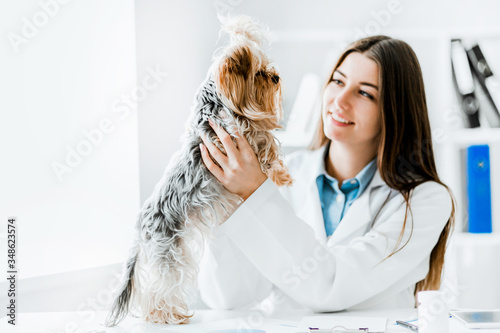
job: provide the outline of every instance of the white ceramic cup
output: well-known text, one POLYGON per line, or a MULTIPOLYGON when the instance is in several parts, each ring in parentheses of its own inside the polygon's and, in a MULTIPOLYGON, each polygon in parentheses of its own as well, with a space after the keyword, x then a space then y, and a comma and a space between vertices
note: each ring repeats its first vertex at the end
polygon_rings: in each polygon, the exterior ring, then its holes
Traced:
POLYGON ((418 310, 418 319, 419 333, 445 333, 449 332, 448 328, 449 316, 448 306, 445 300, 446 300, 444 293, 440 291, 422 291, 417 294, 418 310))

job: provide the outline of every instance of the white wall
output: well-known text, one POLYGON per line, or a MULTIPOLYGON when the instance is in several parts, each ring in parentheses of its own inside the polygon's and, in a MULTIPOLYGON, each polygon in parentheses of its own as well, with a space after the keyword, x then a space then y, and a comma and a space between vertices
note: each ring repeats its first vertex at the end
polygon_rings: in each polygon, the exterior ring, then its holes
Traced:
MULTIPOLYGON (((133 110, 128 117, 120 117, 121 113, 113 112, 114 103, 120 100, 122 94, 129 94, 136 83, 134 2, 130 0, 95 1, 67 1, 64 5, 52 0, 27 0, 20 2, 3 2, 0 11, 1 32, 0 57, 1 70, 0 142, 2 161, 0 167, 0 232, 5 233, 8 215, 17 217, 17 257, 18 279, 106 265, 124 260, 132 240, 132 229, 139 206, 139 189, 137 126, 137 115, 133 110), (104 119, 108 119, 108 132, 99 135, 96 131, 104 119), (83 153, 79 160, 74 155, 67 164, 68 147, 83 153), (13 33, 23 39, 22 44, 10 43, 13 33), (54 161, 67 166, 58 174, 54 168, 54 161), (92 132, 95 143, 91 144, 82 131, 92 132), (28 30, 26 20, 37 25, 37 31, 28 30), (52 3, 44 11, 42 4, 52 3)), ((5 234, 2 234, 0 269, 5 273, 5 234)))
POLYGON ((141 202, 148 198, 161 177, 172 154, 180 148, 180 138, 184 130, 184 125, 189 115, 195 92, 201 83, 211 63, 211 57, 215 48, 219 29, 215 10, 211 1, 178 1, 148 0, 146 1, 136 1, 137 57, 138 74, 140 78, 145 68, 154 64, 169 72, 166 82, 158 88, 158 94, 145 101, 139 107, 139 144, 141 183, 141 202))

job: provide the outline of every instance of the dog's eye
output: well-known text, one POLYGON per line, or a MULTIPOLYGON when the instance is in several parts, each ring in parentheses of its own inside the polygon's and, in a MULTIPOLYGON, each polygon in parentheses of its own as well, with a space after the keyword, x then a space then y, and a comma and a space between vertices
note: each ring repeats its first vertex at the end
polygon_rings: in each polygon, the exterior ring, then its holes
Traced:
MULTIPOLYGON (((272 80, 274 84, 278 84, 280 77, 277 75, 272 75, 271 77, 271 81, 272 80)), ((265 77, 268 75, 263 71, 258 71, 256 74, 256 76, 261 76, 265 77)))

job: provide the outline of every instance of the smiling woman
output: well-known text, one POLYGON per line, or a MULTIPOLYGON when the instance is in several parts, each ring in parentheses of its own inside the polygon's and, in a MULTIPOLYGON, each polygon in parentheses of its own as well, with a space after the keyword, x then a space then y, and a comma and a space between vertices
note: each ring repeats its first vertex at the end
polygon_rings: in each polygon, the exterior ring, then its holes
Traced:
MULTIPOLYGON (((371 145, 377 158, 377 167, 381 177, 388 186, 401 194, 407 205, 400 235, 390 256, 397 252, 407 226, 407 217, 411 215, 410 199, 417 186, 430 181, 435 182, 445 187, 451 193, 438 177, 434 159, 431 134, 422 75, 418 59, 409 45, 402 41, 383 36, 375 36, 362 39, 352 44, 340 57, 327 83, 323 105, 327 110, 329 100, 325 100, 329 86, 341 86, 333 99, 339 110, 355 110, 358 117, 364 119, 369 126, 364 128, 364 133, 373 138, 364 145, 356 145, 368 149, 371 145), (341 104, 350 84, 360 97, 349 99, 350 103, 341 104), (363 104, 364 100, 371 103, 363 104)), ((455 211, 453 201, 450 216, 440 235, 437 243, 431 251, 429 272, 425 278, 417 283, 415 291, 439 288, 447 239, 454 222, 455 211)), ((329 144, 329 158, 325 161, 328 172, 330 163, 340 140, 329 137, 328 124, 322 117, 310 148, 316 149, 329 144)), ((349 170, 350 163, 336 162, 345 165, 342 170, 349 170)), ((346 149, 352 153, 359 154, 359 149, 346 149)), ((335 174, 335 168, 331 167, 329 171, 335 174)), ((414 220, 409 231, 413 232, 414 220)), ((409 236, 403 247, 411 240, 409 236)), ((351 159, 359 161, 359 156, 351 159)))
POLYGON ((332 141, 329 148, 332 156, 337 150, 340 154, 349 156, 349 160, 345 160, 345 168, 334 167, 331 161, 327 161, 326 168, 327 172, 337 178, 340 184, 351 173, 356 174, 375 157, 379 141, 379 135, 381 130, 380 111, 378 93, 379 72, 377 64, 372 60, 360 53, 351 53, 334 72, 324 91, 323 98, 323 119, 325 136, 332 141), (357 155, 351 157, 351 152, 357 155))
POLYGON ((320 120, 311 149, 288 155, 287 164, 295 183, 289 188, 278 188, 268 180, 248 181, 247 175, 259 172, 251 163, 242 164, 234 163, 240 158, 236 147, 234 156, 218 160, 222 170, 216 170, 231 187, 230 192, 251 194, 230 218, 221 226, 219 235, 212 243, 202 264, 200 286, 202 297, 206 304, 215 308, 231 308, 243 306, 272 297, 278 289, 286 294, 289 305, 307 307, 315 311, 337 311, 347 309, 376 309, 414 306, 416 291, 439 288, 446 244, 454 219, 454 203, 450 192, 438 177, 434 161, 424 87, 419 64, 415 54, 405 42, 384 36, 374 36, 354 42, 343 53, 330 73, 324 88, 320 120), (242 291, 242 280, 246 290, 242 291))

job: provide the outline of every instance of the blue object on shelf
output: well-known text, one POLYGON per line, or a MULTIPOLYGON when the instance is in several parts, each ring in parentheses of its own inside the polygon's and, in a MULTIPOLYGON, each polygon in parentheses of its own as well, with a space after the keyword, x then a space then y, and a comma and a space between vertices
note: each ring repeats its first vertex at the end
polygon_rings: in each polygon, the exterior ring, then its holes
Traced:
POLYGON ((467 188, 468 210, 468 231, 471 233, 492 233, 492 218, 491 195, 490 168, 489 145, 474 145, 467 148, 467 188))

